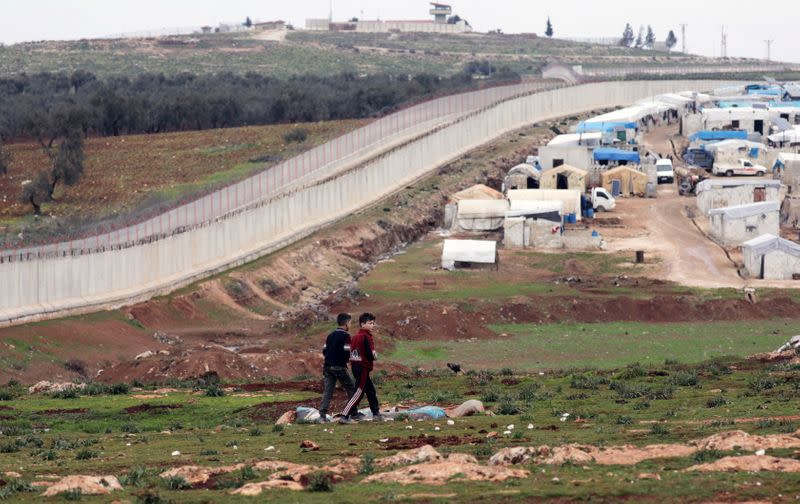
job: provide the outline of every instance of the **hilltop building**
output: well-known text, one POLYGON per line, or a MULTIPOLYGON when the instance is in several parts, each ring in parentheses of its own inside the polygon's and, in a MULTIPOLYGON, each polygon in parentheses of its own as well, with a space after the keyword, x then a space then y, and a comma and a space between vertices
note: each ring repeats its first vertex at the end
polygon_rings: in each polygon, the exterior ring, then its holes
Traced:
POLYGON ((399 32, 418 32, 452 34, 467 33, 472 31, 471 26, 464 20, 456 16, 451 16, 452 10, 451 5, 437 2, 430 2, 431 8, 429 13, 434 16, 433 20, 354 20, 346 22, 335 22, 331 19, 307 19, 305 24, 306 30, 319 31, 350 31, 366 33, 399 32))

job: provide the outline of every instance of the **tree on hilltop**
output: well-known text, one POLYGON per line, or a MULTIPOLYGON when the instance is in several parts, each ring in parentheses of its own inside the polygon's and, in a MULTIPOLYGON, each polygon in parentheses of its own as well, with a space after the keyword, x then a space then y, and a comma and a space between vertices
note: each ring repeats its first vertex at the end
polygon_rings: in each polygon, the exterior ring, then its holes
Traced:
POLYGON ((552 24, 550 18, 548 17, 546 25, 545 35, 551 39, 554 33, 554 32, 552 24))
POLYGON ((60 184, 72 186, 78 183, 83 175, 84 167, 83 134, 79 129, 74 128, 67 131, 57 148, 44 147, 51 161, 51 168, 40 170, 35 179, 27 183, 23 186, 20 198, 22 202, 31 204, 35 215, 41 215, 41 206, 43 202, 53 201, 56 188, 60 184))
POLYGON ((674 33, 673 30, 670 30, 667 37, 665 41, 665 43, 669 51, 671 51, 673 47, 677 44, 677 38, 674 33))
POLYGON ((252 27, 253 23, 250 17, 248 16, 243 24, 247 27, 249 28, 252 27))
POLYGON ((634 40, 634 36, 633 31, 629 23, 626 23, 623 33, 622 37, 619 42, 619 45, 625 47, 630 47, 634 40))
POLYGON ((652 26, 648 25, 647 28, 647 33, 645 41, 645 46, 652 49, 655 45, 656 39, 652 26))
POLYGON ((635 48, 642 48, 644 45, 644 27, 640 26, 634 45, 635 48))

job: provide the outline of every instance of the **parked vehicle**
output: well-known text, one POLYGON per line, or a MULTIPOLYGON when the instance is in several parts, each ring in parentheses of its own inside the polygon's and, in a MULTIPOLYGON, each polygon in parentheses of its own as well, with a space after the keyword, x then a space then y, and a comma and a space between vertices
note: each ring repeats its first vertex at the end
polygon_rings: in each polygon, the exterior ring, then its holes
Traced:
POLYGON ((671 160, 667 158, 664 158, 656 160, 657 182, 660 183, 663 181, 670 183, 674 182, 674 174, 673 165, 671 160))
POLYGON ((715 164, 712 171, 713 174, 718 175, 732 176, 735 175, 745 175, 764 176, 768 170, 764 166, 756 164, 747 159, 740 158, 737 163, 723 163, 715 164))
POLYGON ((686 164, 703 168, 707 170, 712 170, 714 163, 714 157, 712 153, 702 149, 688 149, 684 154, 683 159, 686 164))
POLYGON ((616 205, 616 201, 606 189, 602 187, 596 187, 591 190, 591 203, 594 210, 598 212, 610 211, 614 209, 616 205))

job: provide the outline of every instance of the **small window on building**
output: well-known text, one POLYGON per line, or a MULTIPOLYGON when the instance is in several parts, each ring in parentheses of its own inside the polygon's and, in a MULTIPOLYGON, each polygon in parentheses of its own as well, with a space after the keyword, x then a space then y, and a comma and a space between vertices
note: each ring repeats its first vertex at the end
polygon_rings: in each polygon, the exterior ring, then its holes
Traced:
POLYGON ((796 114, 794 118, 794 124, 800 124, 800 114, 796 114))
POLYGON ((740 123, 739 120, 733 120, 731 123, 731 127, 734 128, 738 129, 740 127, 740 123))
POLYGON ((553 168, 554 168, 558 167, 564 164, 564 160, 562 159, 553 159, 553 168))

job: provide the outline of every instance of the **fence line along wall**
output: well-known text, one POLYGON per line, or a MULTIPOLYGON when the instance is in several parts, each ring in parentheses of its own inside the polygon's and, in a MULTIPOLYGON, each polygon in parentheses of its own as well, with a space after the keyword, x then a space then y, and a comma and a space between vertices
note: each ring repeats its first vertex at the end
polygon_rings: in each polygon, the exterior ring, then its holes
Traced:
MULTIPOLYGON (((298 177, 281 191, 274 190, 268 198, 254 198, 247 204, 173 233, 151 235, 147 241, 97 252, 47 254, 22 260, 5 260, 0 266, 0 326, 81 311, 119 306, 173 290, 192 281, 250 260, 280 248, 338 219, 373 203, 464 153, 501 135, 530 123, 572 114, 605 106, 627 104, 652 95, 689 89, 707 89, 719 86, 719 82, 689 81, 645 81, 617 83, 596 83, 529 94, 504 101, 495 101, 445 122, 431 123, 429 129, 368 159, 355 159, 352 164, 324 172, 326 177, 298 177)), ((218 206, 224 206, 225 195, 209 195, 218 206)), ((512 87, 494 92, 499 96, 511 93, 512 87)), ((445 99, 459 100, 468 98, 456 96, 445 99)))

